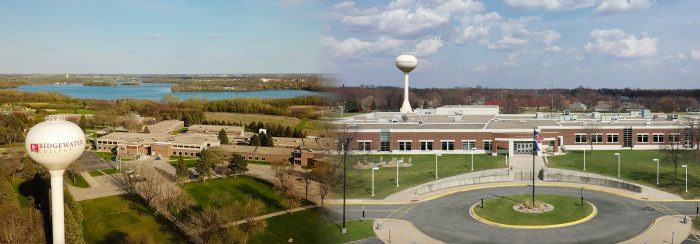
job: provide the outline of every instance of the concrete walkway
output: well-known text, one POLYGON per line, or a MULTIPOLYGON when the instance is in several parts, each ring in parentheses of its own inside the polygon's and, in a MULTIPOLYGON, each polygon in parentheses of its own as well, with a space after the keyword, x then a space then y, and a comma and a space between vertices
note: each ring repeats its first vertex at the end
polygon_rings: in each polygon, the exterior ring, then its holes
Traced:
POLYGON ((683 216, 663 216, 656 220, 649 229, 632 239, 622 242, 622 244, 663 243, 681 243, 690 233, 692 224, 689 217, 687 222, 683 224, 683 216))
POLYGON ((406 243, 408 244, 413 243, 417 244, 440 243, 444 243, 420 232, 410 221, 395 219, 376 219, 374 222, 374 230, 378 238, 385 243, 406 243))
MULTIPOLYGON (((286 214, 290 214, 296 212, 310 209, 318 207, 319 206, 314 205, 310 205, 308 206, 300 207, 292 209, 285 210, 271 213, 259 216, 252 218, 255 220, 265 219, 282 215, 286 214)), ((227 227, 234 226, 246 223, 248 221, 246 220, 241 220, 233 222, 232 222, 225 225, 227 227)))
POLYGON ((68 185, 68 189, 74 197, 76 201, 79 201, 116 195, 125 194, 122 190, 113 183, 111 175, 103 175, 94 177, 90 176, 87 172, 80 173, 91 186, 90 188, 80 188, 68 185))

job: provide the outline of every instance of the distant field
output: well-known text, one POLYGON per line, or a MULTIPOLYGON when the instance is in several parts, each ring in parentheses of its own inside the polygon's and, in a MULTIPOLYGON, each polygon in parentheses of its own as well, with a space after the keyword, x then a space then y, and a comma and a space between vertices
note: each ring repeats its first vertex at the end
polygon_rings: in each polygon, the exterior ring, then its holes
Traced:
POLYGON ((300 119, 292 117, 270 115, 254 114, 231 113, 221 112, 206 112, 205 116, 207 120, 219 120, 235 122, 241 122, 244 124, 248 124, 251 122, 256 122, 260 121, 266 124, 269 123, 280 124, 284 126, 289 126, 293 128, 300 122, 300 119))
POLYGON ((270 123, 275 124, 280 124, 285 127, 288 126, 292 128, 297 128, 306 131, 308 135, 318 135, 322 133, 323 127, 323 121, 306 119, 301 119, 293 117, 269 115, 255 114, 227 113, 225 112, 206 112, 205 116, 207 120, 219 120, 243 123, 244 124, 248 124, 251 122, 256 122, 260 121, 266 124, 270 123))

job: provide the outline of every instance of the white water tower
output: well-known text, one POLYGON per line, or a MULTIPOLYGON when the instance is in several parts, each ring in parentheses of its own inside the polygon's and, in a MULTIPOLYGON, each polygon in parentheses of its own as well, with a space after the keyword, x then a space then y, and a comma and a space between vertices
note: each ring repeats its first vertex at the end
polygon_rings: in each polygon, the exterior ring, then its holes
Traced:
POLYGON ((417 58, 410 53, 406 53, 401 55, 396 58, 395 63, 397 68, 404 72, 404 100, 402 106, 400 110, 401 113, 412 113, 413 111, 410 104, 409 99, 409 73, 417 67, 417 58))
POLYGON ((66 168, 81 156, 85 149, 86 140, 83 131, 74 123, 66 121, 64 116, 48 116, 46 121, 40 123, 31 128, 27 134, 25 140, 25 149, 29 157, 34 161, 47 168, 51 177, 51 199, 52 229, 53 243, 58 244, 65 243, 64 209, 63 184, 63 175, 66 168))

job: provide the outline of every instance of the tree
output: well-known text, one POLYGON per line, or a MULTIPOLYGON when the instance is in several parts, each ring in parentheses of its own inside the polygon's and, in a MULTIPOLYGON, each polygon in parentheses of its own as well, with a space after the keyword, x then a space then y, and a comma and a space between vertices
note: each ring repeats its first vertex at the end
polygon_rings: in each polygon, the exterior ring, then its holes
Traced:
MULTIPOLYGON (((673 163, 674 167, 674 173, 673 182, 674 186, 677 182, 678 174, 678 167, 684 159, 686 154, 680 137, 678 142, 677 142, 670 139, 666 141, 663 149, 666 155, 665 162, 669 162, 673 163)), ((675 131, 678 135, 682 135, 683 129, 678 127, 675 131)))
POLYGON ((66 243, 85 243, 83 235, 83 217, 82 210, 80 206, 74 199, 70 193, 65 188, 63 192, 66 192, 64 200, 65 218, 64 217, 65 225, 65 233, 66 243))
POLYGON ((183 157, 179 155, 176 166, 176 174, 178 181, 183 182, 189 178, 189 175, 188 168, 183 157))
POLYGON ((277 185, 281 192, 286 195, 292 190, 293 184, 292 180, 290 176, 290 164, 286 162, 273 162, 271 167, 273 172, 273 176, 277 179, 277 185))
MULTIPOLYGON (((374 97, 371 101, 370 108, 371 111, 375 111, 377 106, 374 97)), ((427 108, 427 104, 426 106, 423 108, 427 108)))
POLYGON ((34 178, 34 176, 37 172, 37 171, 36 167, 31 159, 27 156, 25 156, 22 161, 23 161, 22 174, 22 179, 27 180, 34 178))
POLYGON ((144 133, 149 134, 151 133, 149 127, 147 126, 145 126, 144 131, 144 133))
POLYGON ((218 136, 219 141, 220 139, 221 144, 229 144, 229 139, 225 130, 223 128, 219 131, 218 136))
POLYGON ((593 143, 602 143, 602 135, 599 131, 600 126, 594 122, 586 123, 583 127, 583 131, 585 132, 590 148, 591 154, 593 151, 593 143))
POLYGON ((230 157, 229 161, 228 168, 230 174, 234 175, 235 178, 238 175, 248 171, 247 164, 245 157, 240 154, 236 153, 235 153, 230 157))
POLYGON ((17 204, 17 195, 9 179, 4 175, 0 176, 0 205, 7 204, 17 204))
POLYGON ((324 206, 324 201, 326 197, 330 194, 337 181, 337 176, 336 169, 335 165, 334 165, 329 162, 318 162, 311 172, 312 176, 319 184, 318 194, 321 199, 321 206, 324 206))
POLYGON ((214 166, 224 161, 223 152, 218 148, 209 148, 202 151, 195 165, 195 169, 199 175, 199 178, 204 181, 212 175, 211 170, 214 166))
POLYGON ((253 146, 261 146, 261 141, 260 137, 256 134, 254 135, 250 138, 250 144, 253 146))
POLYGON ((162 97, 161 102, 166 104, 172 107, 177 105, 179 102, 179 97, 176 96, 172 94, 167 94, 162 97))
POLYGON ((88 126, 88 122, 87 119, 84 114, 81 114, 80 120, 79 123, 79 127, 84 131, 86 130, 88 126))
POLYGON ((23 208, 18 205, 20 204, 0 204, 0 217, 3 221, 3 225, 0 229, 0 243, 45 243, 44 231, 42 217, 39 211, 33 208, 23 208))

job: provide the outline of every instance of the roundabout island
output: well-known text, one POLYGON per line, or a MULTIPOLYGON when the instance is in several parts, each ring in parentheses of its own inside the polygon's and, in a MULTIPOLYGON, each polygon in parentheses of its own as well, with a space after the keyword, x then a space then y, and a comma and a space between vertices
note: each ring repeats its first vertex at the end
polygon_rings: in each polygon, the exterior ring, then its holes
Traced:
POLYGON ((591 219, 597 214, 597 209, 589 202, 569 196, 557 195, 537 195, 534 206, 530 199, 531 195, 513 195, 511 196, 498 196, 480 201, 471 206, 470 211, 470 215, 477 220, 483 223, 495 226, 507 228, 526 229, 535 229, 558 228, 570 226, 582 223, 591 219))

